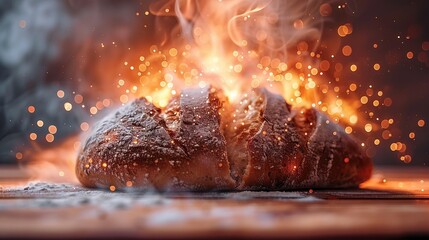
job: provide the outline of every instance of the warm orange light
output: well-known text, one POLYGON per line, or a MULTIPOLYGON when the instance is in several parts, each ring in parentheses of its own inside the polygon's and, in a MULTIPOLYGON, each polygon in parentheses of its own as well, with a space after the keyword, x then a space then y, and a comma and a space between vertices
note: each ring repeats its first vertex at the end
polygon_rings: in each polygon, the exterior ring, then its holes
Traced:
POLYGON ((342 48, 342 52, 344 56, 350 56, 352 53, 352 48, 348 45, 347 45, 342 48))
MULTIPOLYGON (((100 99, 95 103, 84 103, 85 97, 80 94, 58 90, 56 94, 58 98, 68 98, 63 100, 65 111, 71 111, 73 107, 86 110, 92 115, 98 114, 106 108, 128 103, 142 96, 158 107, 163 108, 168 104, 171 98, 180 94, 182 87, 205 87, 211 85, 222 89, 229 101, 238 102, 249 89, 263 87, 282 95, 292 107, 314 107, 329 115, 333 120, 343 125, 347 134, 359 133, 378 134, 376 139, 370 136, 365 144, 387 146, 393 141, 393 134, 397 133, 392 129, 393 119, 381 119, 374 109, 392 106, 392 100, 387 92, 363 84, 357 80, 352 83, 344 83, 341 77, 343 73, 357 72, 358 66, 364 68, 369 67, 361 62, 340 62, 341 54, 347 57, 357 53, 350 45, 336 46, 339 53, 332 51, 320 51, 311 43, 320 39, 321 29, 312 24, 312 18, 332 15, 332 4, 326 3, 315 9, 315 15, 302 15, 299 10, 289 9, 291 16, 300 16, 299 18, 285 17, 283 12, 266 1, 223 1, 201 1, 196 5, 188 6, 192 1, 175 1, 175 8, 152 9, 143 13, 149 15, 170 16, 176 14, 180 35, 177 39, 163 39, 158 45, 146 46, 148 52, 133 49, 135 59, 121 59, 119 64, 128 74, 117 74, 111 87, 116 93, 109 99, 100 99), (358 111, 361 106, 366 111, 358 111), (389 144, 381 144, 389 139, 389 144)), ((67 144, 68 151, 62 161, 73 167, 55 167, 55 178, 62 170, 66 178, 73 176, 74 159, 82 144, 78 138, 74 137, 67 144)), ((30 133, 28 137, 32 140, 45 137, 47 142, 54 142, 58 126, 50 125, 47 133, 30 133)), ((353 27, 349 22, 337 27, 337 39, 346 38, 353 33, 353 27)), ((411 161, 411 156, 406 157, 406 144, 395 142, 395 149, 404 161, 411 161)), ((37 159, 55 159, 59 154, 48 150, 45 154, 37 154, 37 159)), ((90 131, 90 123, 82 122, 79 127, 84 132, 90 131)), ((376 71, 382 70, 380 62, 368 66, 376 71)), ((98 44, 105 50, 116 42, 98 44)), ((36 110, 35 106, 28 106, 27 111, 33 114, 36 110)), ((96 167, 106 168, 111 167, 105 162, 96 167)), ((425 123, 423 119, 417 122, 418 127, 423 127, 425 123)), ((45 123, 39 119, 36 123, 41 128, 45 123)), ((408 51, 407 58, 412 59, 414 54, 408 51)), ((372 48, 378 48, 380 44, 374 43, 372 48)), ((131 187, 132 181, 127 181, 126 186, 131 187)), ((415 135, 410 133, 409 138, 414 139, 415 135)), ((110 190, 114 191, 116 187, 111 185, 110 190)), ((88 168, 94 163, 88 162, 88 168)), ((140 11, 137 16, 144 15, 140 11)), ((167 38, 172 33, 166 33, 167 38)), ((55 151, 61 152, 62 148, 55 151)))
POLYGON ((67 101, 64 105, 64 109, 67 111, 71 111, 72 109, 72 104, 68 102, 67 101))
POLYGON ((36 124, 37 124, 38 127, 43 127, 44 123, 42 120, 38 120, 36 124))
POLYGON ((88 131, 89 127, 89 124, 86 122, 82 122, 84 123, 81 123, 80 127, 82 131, 85 131, 83 132, 88 131))
POLYGON ((373 68, 375 68, 373 69, 377 71, 380 70, 380 64, 376 63, 377 64, 374 64, 373 68))
POLYGON ((80 104, 83 102, 83 96, 79 94, 77 94, 74 98, 75 103, 80 104))
POLYGON ((35 133, 30 133, 29 138, 30 136, 30 139, 34 141, 35 140, 37 139, 37 134, 35 133))
POLYGON ((54 141, 55 138, 53 134, 47 134, 45 137, 46 141, 50 143, 54 141))
POLYGON ((28 110, 29 113, 34 113, 36 110, 34 106, 28 106, 27 110, 28 110))
POLYGON ((59 90, 57 91, 57 95, 59 98, 63 98, 65 95, 64 91, 63 90, 59 90))
POLYGON ((54 134, 57 132, 57 127, 54 125, 50 125, 48 128, 49 133, 54 134))
POLYGON ((23 154, 21 152, 17 152, 15 155, 16 159, 21 160, 23 158, 23 154))

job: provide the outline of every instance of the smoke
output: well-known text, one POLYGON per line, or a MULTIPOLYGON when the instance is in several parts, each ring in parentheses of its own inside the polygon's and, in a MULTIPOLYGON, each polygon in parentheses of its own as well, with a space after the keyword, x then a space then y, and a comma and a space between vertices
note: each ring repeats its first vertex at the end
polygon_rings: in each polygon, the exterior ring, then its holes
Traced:
POLYGON ((162 25, 163 16, 175 16, 178 21, 176 28, 171 32, 169 39, 177 45, 178 35, 187 43, 195 44, 200 48, 210 48, 220 51, 220 55, 233 48, 241 48, 247 50, 251 50, 274 57, 288 58, 288 53, 292 47, 295 51, 297 42, 305 40, 310 43, 312 50, 316 48, 322 33, 323 22, 318 13, 320 2, 316 1, 307 1, 291 0, 287 1, 275 0, 266 0, 244 1, 237 0, 221 1, 171 0, 167 1, 158 1, 150 6, 151 13, 160 17, 157 24, 162 25))
MULTIPOLYGON (((254 79, 260 79, 252 86, 268 86, 267 75, 257 65, 262 62, 269 65, 271 61, 280 63, 284 66, 292 66, 299 61, 304 65, 313 65, 317 60, 309 56, 319 46, 323 26, 323 22, 319 10, 320 2, 292 0, 287 1, 275 0, 266 0, 244 1, 237 0, 217 1, 176 0, 154 2, 150 7, 151 13, 157 16, 157 27, 165 30, 162 42, 163 47, 189 46, 186 63, 194 62, 202 77, 195 82, 203 85, 209 83, 216 86, 220 85, 231 101, 237 100, 237 94, 250 87, 249 80, 254 79), (172 18, 178 19, 175 27, 171 28, 171 22, 166 21, 172 18), (300 53, 297 55, 297 46, 301 46, 300 53)), ((287 85, 271 89, 280 93, 282 88, 288 89, 291 87, 287 85)), ((176 80, 175 85, 182 85, 176 80)))
POLYGON ((56 145, 68 136, 78 133, 81 122, 93 119, 86 108, 76 104, 70 112, 64 111, 64 102, 73 102, 74 94, 81 94, 85 96, 84 105, 92 106, 97 100, 114 95, 106 89, 111 89, 110 84, 105 83, 106 79, 113 81, 115 68, 104 69, 114 64, 119 65, 118 60, 126 53, 124 49, 136 27, 133 13, 139 6, 139 2, 121 3, 107 2, 101 5, 94 1, 62 1, 42 0, 38 1, 22 0, 15 1, 0 1, 0 162, 10 163, 15 162, 15 152, 23 150, 38 151, 56 145), (111 43, 113 41, 121 42, 122 46, 112 50, 104 51, 106 57, 100 60, 100 54, 97 50, 103 41, 111 43), (49 143, 44 139, 49 125, 55 125, 58 129, 53 143, 49 143), (60 99, 55 95, 61 88, 65 93, 65 97, 60 99), (38 137, 34 142, 29 140, 29 133, 36 133, 38 137), (27 111, 27 106, 34 106, 36 110, 32 115, 27 111), (42 120, 45 124, 41 127, 36 125, 37 120, 42 120))
POLYGON ((26 139, 35 122, 26 110, 28 106, 37 104, 37 117, 53 120, 52 123, 72 123, 76 121, 75 117, 66 120, 64 115, 56 116, 57 109, 61 107, 61 103, 51 100, 46 96, 55 96, 57 87, 46 85, 44 77, 47 70, 47 64, 52 61, 58 56, 60 48, 59 43, 68 35, 67 30, 70 26, 70 20, 64 13, 62 2, 50 1, 1 1, 0 6, 0 67, 1 71, 0 78, 0 159, 10 161, 14 154, 15 147, 25 145, 26 139))
MULTIPOLYGON (((229 68, 233 63, 230 58, 232 50, 252 51, 261 56, 266 55, 295 62, 296 43, 305 39, 311 47, 316 47, 321 31, 321 23, 314 14, 317 3, 310 1, 190 1, 102 1, 87 1, 17 0, 15 1, 0 1, 0 162, 15 162, 15 152, 24 150, 41 151, 60 143, 69 136, 80 133, 80 125, 83 121, 92 122, 106 114, 108 110, 101 111, 94 117, 89 112, 89 107, 106 98, 110 99, 113 107, 117 105, 120 93, 115 87, 125 60, 138 55, 153 44, 166 47, 175 47, 190 44, 197 50, 191 58, 207 73, 221 73, 220 79, 226 79, 225 86, 233 88, 237 83, 229 68), (58 129, 53 143, 48 143, 45 139, 49 125, 55 125, 58 129), (83 104, 74 104, 74 98, 78 94, 84 96, 83 104), (63 109, 66 102, 73 103, 73 109, 68 112, 63 109), (65 92, 65 98, 59 98, 55 95, 59 89, 65 92), (34 142, 29 140, 29 133, 36 133, 38 137, 34 142), (33 114, 27 111, 27 106, 34 106, 36 110, 33 114), (45 124, 41 127, 36 125, 37 120, 42 120, 45 124), (144 15, 147 10, 156 15, 144 15)), ((245 77, 253 74, 256 63, 249 61, 239 63, 244 66, 241 74, 245 77)))

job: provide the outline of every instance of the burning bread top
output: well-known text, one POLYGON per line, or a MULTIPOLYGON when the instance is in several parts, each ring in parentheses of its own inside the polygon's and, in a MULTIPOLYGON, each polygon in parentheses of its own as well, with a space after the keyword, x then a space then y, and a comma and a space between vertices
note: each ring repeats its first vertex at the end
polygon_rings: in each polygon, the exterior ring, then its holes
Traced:
POLYGON ((300 109, 291 111, 290 107, 283 98, 264 89, 257 89, 250 92, 236 105, 230 105, 220 92, 213 88, 185 89, 180 96, 172 99, 163 112, 143 98, 137 100, 121 108, 117 112, 101 121, 87 140, 77 162, 76 170, 78 178, 86 187, 109 187, 124 188, 129 187, 167 191, 251 190, 280 190, 306 188, 326 188, 353 187, 370 178, 372 167, 371 159, 367 158, 358 145, 342 128, 315 109, 300 109))

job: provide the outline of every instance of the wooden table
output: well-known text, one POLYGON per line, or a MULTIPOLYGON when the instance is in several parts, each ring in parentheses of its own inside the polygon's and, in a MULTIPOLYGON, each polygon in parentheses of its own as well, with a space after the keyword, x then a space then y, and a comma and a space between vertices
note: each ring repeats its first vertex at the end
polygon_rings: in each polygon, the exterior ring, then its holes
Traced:
POLYGON ((372 179, 359 189, 343 190, 324 190, 280 192, 232 192, 189 194, 168 194, 125 192, 110 192, 86 189, 74 184, 44 183, 28 182, 24 179, 10 177, 11 169, 0 171, 0 225, 0 237, 91 237, 131 237, 169 237, 177 238, 204 237, 265 237, 309 238, 356 237, 374 236, 387 238, 394 237, 429 237, 429 168, 419 168, 401 167, 377 169, 372 179))

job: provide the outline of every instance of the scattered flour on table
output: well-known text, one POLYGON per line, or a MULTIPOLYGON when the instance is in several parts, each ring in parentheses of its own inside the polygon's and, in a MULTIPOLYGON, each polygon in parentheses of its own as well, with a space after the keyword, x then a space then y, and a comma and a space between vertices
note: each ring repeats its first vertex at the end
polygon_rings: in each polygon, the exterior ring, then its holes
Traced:
MULTIPOLYGON (((199 212, 192 208, 192 200, 199 199, 229 199, 239 201, 243 201, 255 199, 270 199, 290 201, 303 201, 307 202, 320 201, 322 200, 315 197, 302 194, 302 192, 283 192, 279 191, 265 192, 244 191, 240 192, 218 192, 196 193, 165 193, 133 191, 125 192, 110 192, 105 190, 91 189, 85 188, 78 185, 63 183, 29 182, 26 186, 3 188, 0 193, 0 197, 5 196, 15 199, 12 206, 10 205, 0 204, 0 209, 5 208, 59 208, 89 206, 97 206, 97 209, 107 212, 141 206, 144 207, 157 207, 170 204, 178 199, 187 199, 190 206, 185 215, 183 209, 175 211, 170 208, 164 212, 162 210, 156 212, 150 222, 152 224, 165 223, 186 217, 191 218, 198 218, 205 214, 209 214, 214 217, 232 216, 235 212, 225 208, 216 208, 210 212, 199 212)), ((244 214, 253 213, 252 209, 247 209, 244 214)))
POLYGON ((140 224, 155 227, 164 227, 170 224, 182 224, 186 222, 194 224, 198 224, 203 219, 210 219, 212 223, 221 228, 228 228, 236 224, 236 219, 248 219, 258 223, 258 227, 270 227, 277 212, 265 212, 255 204, 239 204, 243 201, 262 200, 313 202, 322 200, 299 191, 283 192, 279 191, 267 192, 255 192, 251 191, 233 192, 180 193, 165 193, 133 191, 123 192, 118 191, 114 192, 103 190, 85 188, 78 185, 63 183, 30 182, 25 186, 3 188, 0 192, 0 198, 14 200, 0 204, 0 209, 28 209, 47 208, 51 209, 62 208, 87 207, 82 216, 91 218, 95 217, 103 219, 109 215, 114 216, 115 212, 128 209, 145 212, 139 219, 140 224), (239 203, 232 206, 224 206, 221 201, 227 199, 239 203), (213 201, 206 201, 207 207, 194 207, 201 199, 213 201), (220 200, 218 205, 216 200, 220 200))
POLYGON ((36 182, 29 182, 26 186, 12 187, 3 189, 0 196, 6 196, 16 198, 15 207, 24 208, 33 208, 46 207, 50 208, 61 207, 74 207, 86 205, 96 205, 101 208, 107 210, 112 210, 128 208, 129 207, 139 205, 145 206, 167 204, 170 200, 159 194, 154 193, 130 192, 111 192, 103 190, 89 189, 76 185, 71 184, 36 182), (31 201, 28 200, 30 197, 31 201))

